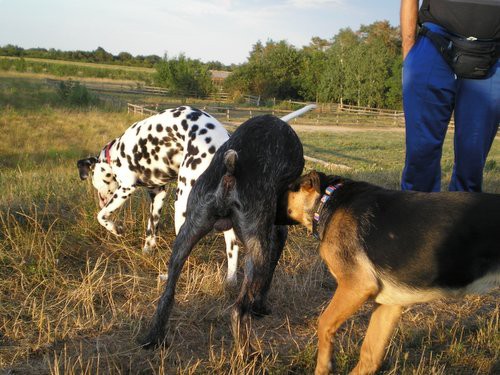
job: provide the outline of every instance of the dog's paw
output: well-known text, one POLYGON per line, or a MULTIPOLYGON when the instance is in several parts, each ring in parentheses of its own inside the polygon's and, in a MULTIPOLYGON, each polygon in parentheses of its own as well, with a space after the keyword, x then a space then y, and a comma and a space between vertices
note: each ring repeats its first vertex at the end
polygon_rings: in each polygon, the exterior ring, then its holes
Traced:
POLYGON ((251 314, 256 318, 261 318, 268 315, 271 315, 272 311, 271 309, 264 304, 262 303, 256 303, 258 304, 254 304, 251 309, 251 314))
POLYGON ((123 231, 123 227, 112 222, 107 221, 103 223, 103 226, 110 232, 114 235, 119 237, 122 235, 123 231))
POLYGON ((114 227, 114 233, 115 235, 120 237, 122 236, 124 232, 124 228, 123 225, 117 224, 114 227))
POLYGON ((237 285, 237 278, 236 274, 232 275, 228 275, 228 276, 225 281, 226 288, 231 289, 236 289, 237 285))
POLYGON ((154 349, 160 347, 164 347, 168 346, 165 337, 161 337, 157 335, 152 335, 151 333, 146 336, 141 338, 138 338, 137 341, 138 345, 143 349, 149 350, 154 349))
POLYGON ((153 238, 147 238, 145 242, 145 244, 143 248, 143 254, 148 254, 152 252, 156 247, 156 240, 153 238))
POLYGON ((327 375, 331 372, 330 371, 328 368, 316 367, 315 372, 314 374, 317 375, 327 375))
MULTIPOLYGON (((315 371, 314 375, 327 375, 333 372, 333 365, 332 358, 325 363, 320 363, 322 362, 318 360, 316 364, 315 371)), ((352 375, 352 372, 348 374, 352 375)), ((367 373, 362 373, 365 374, 369 374, 367 373)))
POLYGON ((168 273, 163 273, 165 274, 159 274, 158 278, 159 276, 159 278, 162 282, 166 282, 168 279, 168 273))
POLYGON ((143 349, 147 350, 151 350, 155 349, 159 346, 158 343, 159 342, 151 341, 149 340, 145 338, 146 339, 141 339, 137 341, 138 345, 143 349))
POLYGON ((154 247, 155 246, 151 246, 147 244, 143 247, 142 252, 142 253, 146 255, 151 253, 153 251, 154 247))

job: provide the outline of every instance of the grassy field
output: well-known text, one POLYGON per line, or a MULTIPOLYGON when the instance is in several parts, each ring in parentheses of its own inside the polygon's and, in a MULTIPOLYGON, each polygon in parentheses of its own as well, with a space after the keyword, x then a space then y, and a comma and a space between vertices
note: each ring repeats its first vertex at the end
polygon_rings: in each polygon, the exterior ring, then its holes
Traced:
POLYGON ((0 71, 7 72, 16 72, 36 74, 41 75, 50 74, 59 77, 70 77, 78 79, 85 77, 102 78, 117 80, 128 80, 151 84, 153 80, 154 69, 148 68, 133 67, 118 65, 111 65, 69 61, 55 60, 32 58, 21 58, 0 56, 0 71))
MULTIPOLYGON (((222 235, 210 235, 199 244, 188 261, 178 284, 178 292, 169 330, 170 347, 161 350, 145 351, 138 348, 135 340, 146 328, 163 287, 157 276, 165 270, 174 236, 173 221, 173 191, 165 209, 159 249, 149 256, 141 253, 148 204, 144 192, 135 195, 118 216, 127 229, 120 239, 109 234, 96 222, 97 202, 90 184, 79 180, 76 165, 77 158, 93 154, 139 118, 101 108, 66 107, 51 90, 32 80, 0 77, 0 192, 0 367, 0 373, 11 374, 256 374, 309 374, 314 370, 316 345, 315 330, 317 318, 335 290, 335 283, 323 265, 316 251, 317 243, 301 228, 293 228, 276 272, 269 298, 273 315, 254 322, 258 356, 246 361, 233 351, 228 312, 238 292, 224 287, 226 267, 222 235)), ((406 309, 387 354, 381 374, 496 374, 500 373, 499 290, 485 296, 416 305, 406 309)), ((389 187, 398 188, 404 149, 402 130, 350 128, 339 128, 332 131, 299 131, 307 155, 350 166, 350 171, 331 170, 389 187)), ((334 374, 345 374, 354 366, 372 305, 367 305, 343 326, 335 338, 334 374)), ((496 139, 485 177, 485 190, 500 193, 500 144, 496 139)), ((451 142, 447 139, 443 162, 444 186, 450 174, 452 157, 451 142)), ((318 167, 308 163, 307 169, 318 167)))
MULTIPOLYGON (((23 59, 29 62, 34 62, 51 64, 68 65, 73 65, 85 67, 90 67, 98 69, 100 68, 104 69, 117 70, 125 70, 137 72, 154 73, 156 69, 152 68, 142 67, 138 67, 122 65, 106 64, 96 63, 82 62, 61 60, 49 59, 27 57, 23 57, 23 59)), ((21 59, 20 57, 6 56, 0 56, 0 59, 9 59, 16 60, 21 59)))

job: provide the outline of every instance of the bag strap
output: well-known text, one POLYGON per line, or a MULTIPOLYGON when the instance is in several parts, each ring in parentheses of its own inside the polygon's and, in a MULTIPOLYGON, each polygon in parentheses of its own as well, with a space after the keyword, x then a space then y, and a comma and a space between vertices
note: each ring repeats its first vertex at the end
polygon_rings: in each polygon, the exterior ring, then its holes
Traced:
POLYGON ((422 25, 419 31, 419 35, 422 35, 428 37, 443 56, 446 59, 451 61, 452 59, 453 42, 449 39, 437 33, 435 33, 428 29, 426 26, 422 25))
MULTIPOLYGON (((440 34, 434 32, 429 29, 424 25, 421 25, 418 34, 428 37, 443 56, 445 59, 452 60, 453 58, 453 37, 448 38, 440 34)), ((492 55, 496 58, 500 57, 500 40, 477 40, 478 43, 490 43, 492 50, 492 55)), ((455 36, 456 39, 461 37, 455 36)))

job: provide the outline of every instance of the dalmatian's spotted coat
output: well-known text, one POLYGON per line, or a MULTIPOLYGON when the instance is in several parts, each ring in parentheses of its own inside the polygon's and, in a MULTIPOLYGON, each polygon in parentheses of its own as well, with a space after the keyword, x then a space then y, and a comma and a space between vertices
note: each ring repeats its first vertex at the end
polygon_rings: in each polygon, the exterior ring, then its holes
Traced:
MULTIPOLYGON (((177 178, 177 186, 175 198, 175 230, 177 234, 185 220, 186 206, 189 194, 197 179, 209 165, 216 151, 229 137, 227 131, 216 119, 205 112, 188 106, 184 106, 173 109, 169 109, 132 125, 123 134, 106 145, 98 156, 80 160, 77 164, 81 179, 86 179, 91 173, 93 186, 97 189, 101 209, 97 217, 100 224, 116 235, 120 235, 122 228, 109 219, 111 215, 118 210, 136 189, 141 186, 148 189, 151 200, 150 214, 143 251, 148 252, 155 248, 157 239, 157 230, 161 210, 167 195, 165 188, 170 181, 177 178)), ((224 232, 228 262, 227 283, 236 283, 236 269, 239 250, 233 230, 224 232)))

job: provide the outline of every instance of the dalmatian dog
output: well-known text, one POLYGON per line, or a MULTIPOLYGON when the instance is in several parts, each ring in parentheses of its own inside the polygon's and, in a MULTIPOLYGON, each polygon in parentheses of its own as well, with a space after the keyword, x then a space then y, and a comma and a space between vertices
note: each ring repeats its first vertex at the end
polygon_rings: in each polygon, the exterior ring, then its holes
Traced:
MULTIPOLYGON (((108 143, 101 151, 97 157, 91 157, 77 161, 80 177, 83 181, 91 175, 92 183, 98 194, 100 209, 97 217, 100 224, 115 235, 120 235, 123 229, 109 218, 118 210, 138 187, 145 187, 149 192, 151 203, 145 242, 143 252, 147 253, 155 248, 157 241, 157 230, 161 211, 167 195, 166 186, 171 181, 177 178, 177 187, 175 197, 175 229, 176 235, 185 220, 188 196, 197 179, 209 165, 216 151, 229 137, 228 133, 221 123, 206 112, 187 106, 183 106, 167 110, 132 125, 119 137, 108 143)), ((238 254, 239 249, 233 229, 224 232, 228 265, 227 284, 235 284, 238 254)))

